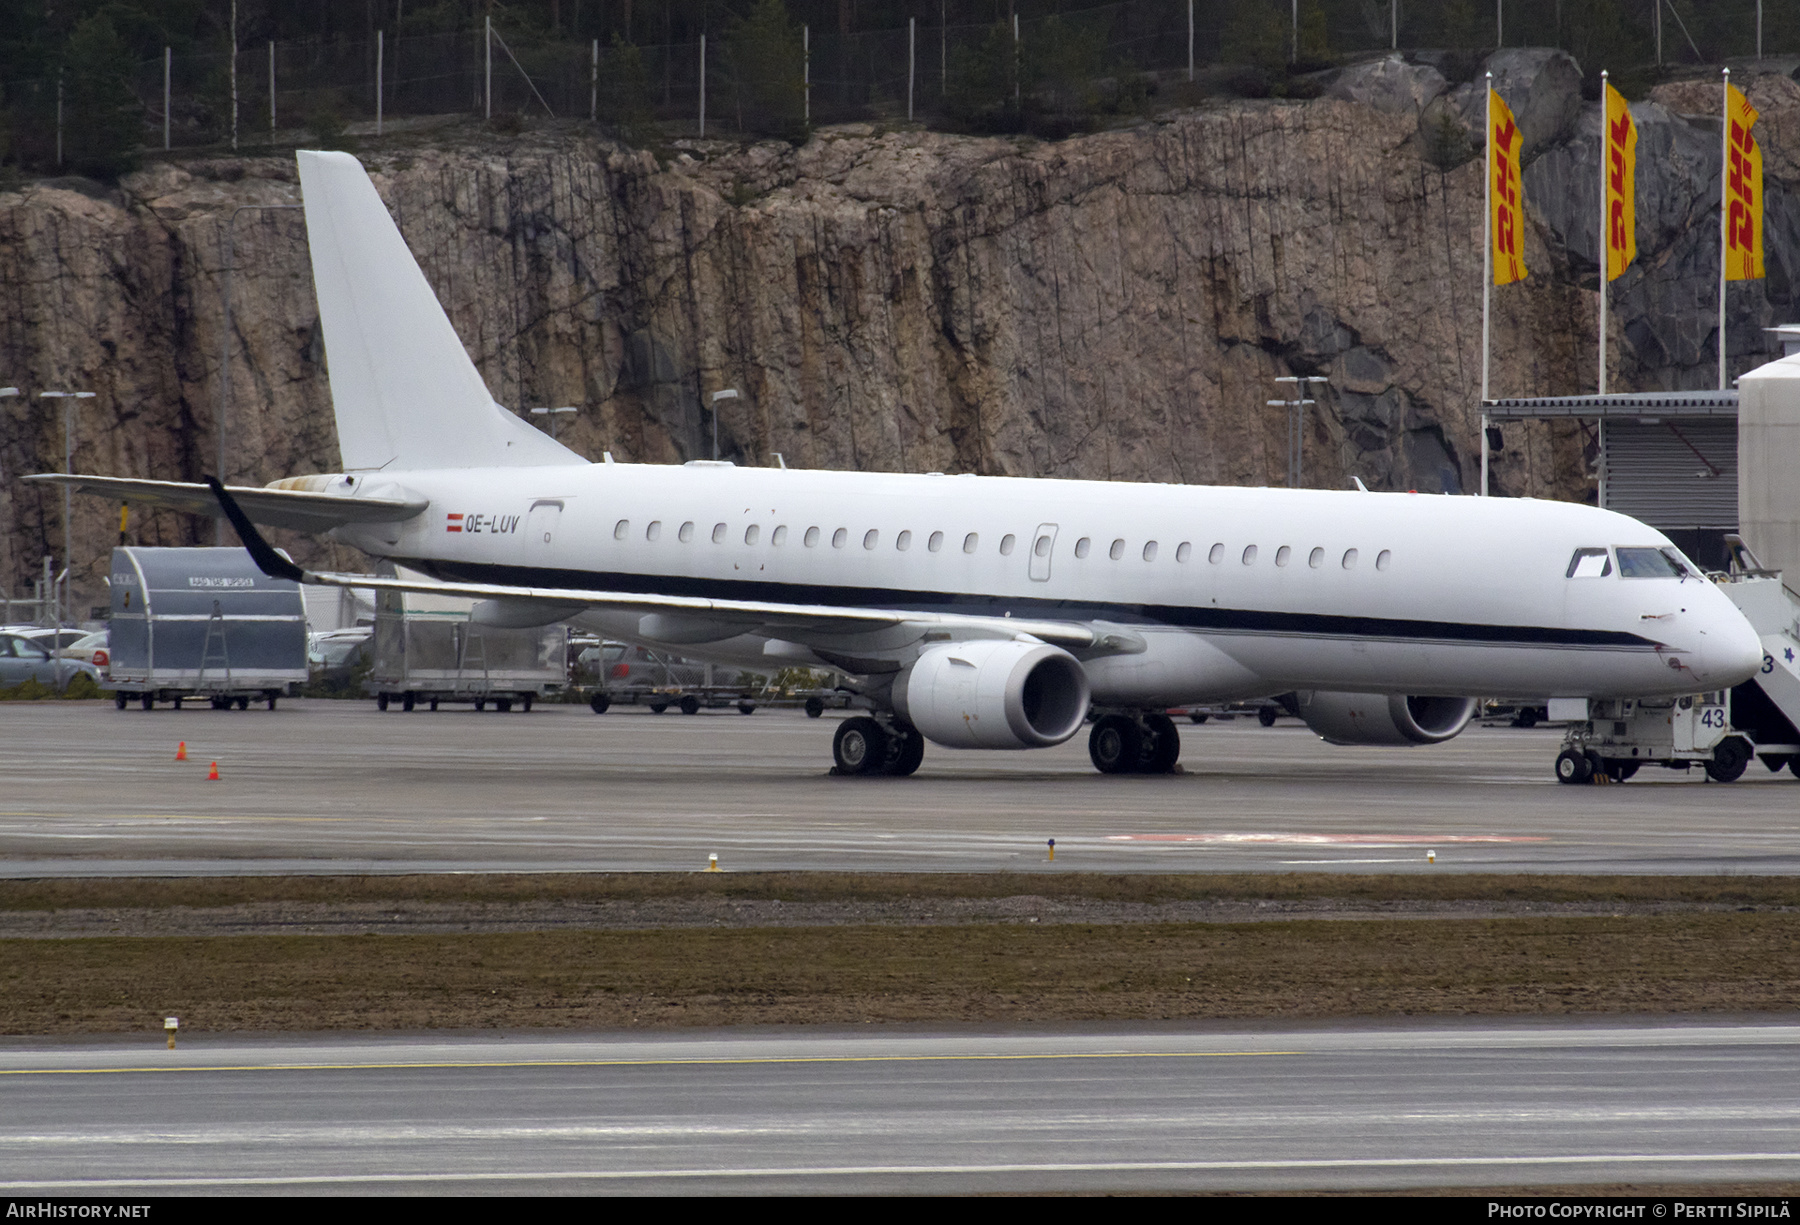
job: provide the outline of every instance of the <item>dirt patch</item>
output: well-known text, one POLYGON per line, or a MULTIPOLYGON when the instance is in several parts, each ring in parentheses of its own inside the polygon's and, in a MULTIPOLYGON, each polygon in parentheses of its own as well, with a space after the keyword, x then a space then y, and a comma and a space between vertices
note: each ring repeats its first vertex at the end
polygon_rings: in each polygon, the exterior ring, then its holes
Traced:
POLYGON ((612 1030, 754 1024, 909 1022, 1046 1022, 1467 1014, 1718 1013, 1793 1009, 1800 1000, 1800 914, 1731 912, 1585 917, 1196 923, 840 925, 338 936, 290 935, 0 940, 0 1033, 53 1034, 158 1030, 165 1014, 181 1015, 185 1031, 553 1027, 612 1030))

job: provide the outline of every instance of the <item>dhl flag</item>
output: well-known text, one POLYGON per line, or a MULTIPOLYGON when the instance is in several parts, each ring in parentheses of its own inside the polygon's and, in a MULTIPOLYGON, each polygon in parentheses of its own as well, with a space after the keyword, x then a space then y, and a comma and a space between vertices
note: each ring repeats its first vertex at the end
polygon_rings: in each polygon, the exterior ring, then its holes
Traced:
POLYGON ((1727 280, 1758 279, 1764 277, 1762 170, 1762 157, 1751 130, 1759 115, 1736 86, 1726 85, 1725 144, 1724 234, 1725 276, 1727 280))
POLYGON ((1607 280, 1617 279, 1635 259, 1635 153, 1638 137, 1626 100, 1608 83, 1605 87, 1603 141, 1606 166, 1604 185, 1606 198, 1604 204, 1607 280))
POLYGON ((1523 200, 1520 173, 1520 153, 1522 138, 1511 111, 1497 93, 1490 89, 1489 105, 1488 162, 1493 253, 1494 285, 1503 285, 1524 279, 1528 274, 1523 258, 1523 200))

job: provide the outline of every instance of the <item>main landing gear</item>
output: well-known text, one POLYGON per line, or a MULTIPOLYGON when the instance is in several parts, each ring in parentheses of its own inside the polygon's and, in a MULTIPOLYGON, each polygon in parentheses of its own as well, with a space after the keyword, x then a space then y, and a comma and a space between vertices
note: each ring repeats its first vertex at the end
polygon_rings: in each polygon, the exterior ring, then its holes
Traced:
POLYGON ((1180 754, 1179 730, 1166 714, 1155 713, 1136 717, 1118 714, 1103 715, 1095 720, 1089 738, 1089 753, 1095 767, 1104 774, 1163 774, 1173 771, 1180 754))
POLYGON ((907 776, 919 769, 924 753, 924 738, 915 728, 897 722, 885 725, 872 717, 858 716, 840 722, 833 741, 834 773, 841 775, 876 775, 907 776))

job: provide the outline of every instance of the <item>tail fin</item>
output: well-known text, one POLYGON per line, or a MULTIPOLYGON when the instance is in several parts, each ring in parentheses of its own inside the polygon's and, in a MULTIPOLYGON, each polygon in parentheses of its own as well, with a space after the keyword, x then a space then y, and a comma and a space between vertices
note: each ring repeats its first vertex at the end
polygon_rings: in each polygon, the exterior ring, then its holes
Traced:
POLYGON ((588 462, 496 404, 360 163, 348 153, 301 151, 298 156, 314 278, 325 342, 342 462, 346 470, 568 465, 588 462))

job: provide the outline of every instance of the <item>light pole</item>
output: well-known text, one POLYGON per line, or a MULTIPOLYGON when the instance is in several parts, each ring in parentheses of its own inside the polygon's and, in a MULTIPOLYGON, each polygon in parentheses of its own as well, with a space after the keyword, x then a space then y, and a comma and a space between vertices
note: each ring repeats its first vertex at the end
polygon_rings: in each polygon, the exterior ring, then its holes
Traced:
MULTIPOLYGON (((235 223, 241 212, 255 210, 301 210, 303 205, 249 204, 235 208, 227 222, 227 249, 222 282, 223 316, 224 321, 221 366, 221 395, 217 426, 217 478, 222 484, 228 481, 226 470, 226 428, 227 412, 230 401, 230 367, 232 340, 232 276, 235 260, 235 223)), ((223 545, 224 519, 215 516, 215 545, 223 545)))
POLYGON ((1277 376, 1274 382, 1294 385, 1295 398, 1267 401, 1268 406, 1283 406, 1290 410, 1288 442, 1288 487, 1300 489, 1303 477, 1303 432, 1306 408, 1317 402, 1303 397, 1306 384, 1322 385, 1329 382, 1324 376, 1277 376))
MULTIPOLYGON (((71 581, 72 567, 71 525, 72 509, 70 484, 65 483, 63 497, 64 557, 60 584, 53 584, 53 590, 60 585, 62 594, 56 597, 56 627, 59 631, 63 628, 68 600, 67 592, 71 581)), ((64 475, 72 475, 73 400, 94 399, 97 393, 89 391, 53 391, 40 392, 38 398, 61 400, 65 439, 65 454, 64 475)), ((56 686, 59 691, 63 688, 63 658, 53 652, 56 670, 56 686)), ((57 651, 61 649, 60 632, 53 640, 57 651)))
POLYGON ((734 388, 713 392, 710 398, 712 421, 712 457, 716 462, 720 457, 720 452, 718 432, 718 421, 719 405, 725 401, 736 401, 739 397, 739 392, 734 388))
POLYGON ((559 415, 573 414, 578 411, 578 406, 563 406, 561 407, 532 407, 528 411, 531 415, 538 416, 548 415, 550 419, 550 430, 553 440, 557 439, 558 432, 557 425, 559 415))

